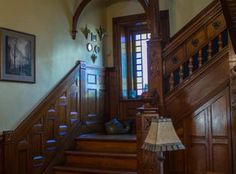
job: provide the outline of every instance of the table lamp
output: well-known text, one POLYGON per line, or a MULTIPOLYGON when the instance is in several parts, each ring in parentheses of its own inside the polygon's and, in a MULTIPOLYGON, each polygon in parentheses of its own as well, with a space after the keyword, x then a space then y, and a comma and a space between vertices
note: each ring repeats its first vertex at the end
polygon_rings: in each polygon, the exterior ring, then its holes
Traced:
POLYGON ((163 152, 168 151, 180 150, 185 149, 185 147, 180 140, 176 133, 171 120, 172 119, 160 117, 162 118, 156 118, 152 120, 150 128, 146 138, 142 147, 145 150, 153 152, 159 152, 159 156, 158 158, 160 162, 160 174, 164 174, 164 160, 165 158, 163 152))

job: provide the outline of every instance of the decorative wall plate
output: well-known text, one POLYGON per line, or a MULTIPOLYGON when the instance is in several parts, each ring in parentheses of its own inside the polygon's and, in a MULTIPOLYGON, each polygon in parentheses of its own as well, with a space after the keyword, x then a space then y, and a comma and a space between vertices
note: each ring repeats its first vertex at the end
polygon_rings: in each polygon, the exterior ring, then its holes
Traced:
POLYGON ((96 45, 94 48, 95 53, 99 53, 100 51, 100 47, 96 45))
POLYGON ((91 52, 93 49, 93 45, 90 43, 88 43, 87 46, 87 51, 91 52))

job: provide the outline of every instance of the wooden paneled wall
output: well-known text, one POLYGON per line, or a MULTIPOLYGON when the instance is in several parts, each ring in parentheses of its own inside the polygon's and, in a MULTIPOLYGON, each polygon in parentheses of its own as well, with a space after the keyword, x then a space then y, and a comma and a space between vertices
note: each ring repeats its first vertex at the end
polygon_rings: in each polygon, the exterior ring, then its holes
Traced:
POLYGON ((67 75, 21 124, 13 131, 4 132, 4 174, 25 174, 50 173, 53 165, 61 160, 62 150, 73 146, 73 140, 75 136, 83 132, 96 131, 101 128, 102 124, 97 124, 103 116, 103 108, 104 74, 102 68, 87 67, 84 62, 79 62, 67 75), (13 165, 15 167, 9 167, 13 165))
POLYGON ((167 96, 165 98, 166 109, 168 113, 172 118, 176 122, 184 118, 187 113, 192 112, 207 101, 211 97, 215 95, 222 87, 229 83, 229 59, 228 48, 220 53, 218 58, 217 57, 211 62, 200 70, 200 71, 195 74, 193 74, 191 79, 180 88, 178 90, 167 96))
POLYGON ((169 164, 168 168, 170 173, 177 174, 177 173, 186 174, 198 173, 200 174, 210 172, 220 173, 224 174, 228 174, 232 173, 232 149, 231 145, 232 141, 231 132, 231 118, 230 111, 229 88, 227 87, 222 91, 217 94, 217 95, 207 102, 202 106, 193 112, 187 115, 185 119, 178 124, 176 128, 179 135, 184 143, 186 147, 185 151, 174 152, 170 152, 169 159, 169 164))
POLYGON ((116 117, 120 119, 121 120, 133 120, 135 124, 135 117, 137 112, 136 109, 141 106, 142 106, 144 102, 140 99, 120 99, 119 83, 118 82, 120 77, 116 74, 118 74, 114 68, 110 69, 106 69, 106 96, 105 94, 106 100, 105 98, 106 105, 105 109, 106 115, 112 118, 112 117, 116 117))
POLYGON ((95 67, 90 67, 88 66, 86 70, 86 79, 85 93, 86 101, 85 105, 82 106, 86 108, 86 115, 84 119, 84 120, 89 128, 88 131, 93 132, 98 132, 103 130, 103 125, 106 118, 104 117, 105 113, 104 109, 105 105, 104 106, 105 96, 105 72, 103 69, 95 67))
MULTIPOLYGON (((170 40, 170 42, 163 50, 163 59, 157 62, 158 66, 163 68, 163 77, 165 81, 164 85, 166 90, 164 96, 165 114, 172 118, 178 134, 186 146, 186 150, 174 152, 170 152, 166 164, 166 169, 167 173, 176 174, 202 174, 209 173, 230 174, 235 173, 235 154, 235 136, 234 130, 236 126, 235 119, 231 117, 231 103, 235 104, 234 100, 230 102, 231 97, 229 92, 230 88, 230 56, 231 49, 229 46, 227 29, 221 6, 219 1, 214 1, 170 40)), ((139 125, 145 125, 148 127, 138 127, 137 132, 145 133, 149 126, 150 121, 144 118, 139 119, 139 125)), ((152 164, 146 165, 144 163, 138 165, 150 174, 158 172, 158 169, 154 168, 152 164)), ((151 154, 146 157, 144 155, 140 161, 149 161, 153 158, 151 154)), ((150 82, 157 85, 161 85, 160 78, 150 82)), ((155 164, 159 161, 155 159, 155 164)))

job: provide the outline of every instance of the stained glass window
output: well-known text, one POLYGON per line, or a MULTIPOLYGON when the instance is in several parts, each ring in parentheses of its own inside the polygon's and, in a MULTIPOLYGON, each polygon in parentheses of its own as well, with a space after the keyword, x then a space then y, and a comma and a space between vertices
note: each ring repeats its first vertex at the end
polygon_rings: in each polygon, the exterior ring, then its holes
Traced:
POLYGON ((148 86, 148 72, 147 53, 147 41, 150 39, 151 35, 150 33, 137 33, 139 34, 135 34, 135 50, 135 57, 136 61, 134 61, 136 64, 136 83, 137 95, 140 96, 143 92, 147 90, 148 86))

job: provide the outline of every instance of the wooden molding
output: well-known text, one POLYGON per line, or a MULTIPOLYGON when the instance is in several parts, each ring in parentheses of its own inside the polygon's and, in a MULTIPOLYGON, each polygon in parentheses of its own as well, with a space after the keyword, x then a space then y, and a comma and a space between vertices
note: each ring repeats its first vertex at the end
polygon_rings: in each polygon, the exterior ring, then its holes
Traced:
POLYGON ((96 132, 103 128, 104 100, 104 77, 103 68, 86 66, 85 62, 78 62, 72 69, 49 94, 14 131, 3 132, 4 160, 4 174, 8 174, 23 173, 27 174, 36 173, 51 173, 53 165, 60 161, 63 158, 57 158, 62 154, 63 150, 74 146, 74 137, 83 132, 96 132), (8 167, 12 165, 13 163, 15 167, 8 167), (93 106, 90 108, 85 106, 93 106), (89 84, 93 81, 92 85, 89 84))
POLYGON ((231 37, 232 43, 234 50, 235 54, 236 52, 236 23, 235 25, 236 19, 236 11, 235 7, 236 3, 235 1, 225 0, 220 0, 222 7, 225 18, 227 24, 228 30, 229 28, 229 33, 231 37))
POLYGON ((77 26, 79 18, 83 10, 90 1, 91 3, 91 0, 83 0, 79 5, 75 12, 74 17, 73 15, 72 26, 72 39, 75 39, 76 37, 77 31, 78 33, 77 29, 77 26))
POLYGON ((206 101, 229 84, 229 70, 228 53, 226 49, 217 59, 213 60, 200 71, 192 78, 188 80, 185 84, 175 91, 168 96, 165 97, 165 104, 168 106, 167 109, 168 114, 172 117, 175 122, 177 122, 182 119, 191 112, 192 112, 200 106, 206 101))
POLYGON ((175 50, 175 49, 181 45, 195 33, 202 28, 205 24, 210 22, 211 20, 217 16, 222 13, 222 9, 220 4, 218 0, 214 0, 212 3, 203 10, 187 24, 183 27, 180 31, 170 38, 170 43, 166 45, 166 46, 163 51, 163 56, 165 57, 175 50))
POLYGON ((172 98, 174 96, 178 95, 178 93, 182 90, 184 90, 190 83, 191 85, 193 81, 200 76, 204 75, 205 73, 206 75, 206 71, 215 66, 215 64, 223 58, 228 56, 229 48, 230 47, 227 47, 225 48, 214 57, 212 61, 208 62, 205 66, 196 71, 193 75, 186 79, 172 91, 171 92, 166 94, 165 97, 167 99, 172 98))
MULTIPOLYGON (((76 10, 73 17, 72 24, 72 39, 76 39, 77 31, 78 33, 77 29, 78 21, 81 14, 84 9, 91 1, 92 0, 83 0, 79 5, 76 10)), ((138 3, 139 1, 146 12, 148 9, 149 4, 148 1, 144 0, 138 0, 138 3)))
POLYGON ((232 130, 231 125, 231 119, 229 97, 230 99, 228 84, 220 89, 213 95, 203 102, 202 105, 186 115, 186 117, 181 119, 175 126, 177 134, 185 145, 186 149, 182 151, 174 152, 169 153, 168 165, 167 169, 169 173, 175 173, 188 174, 192 172, 200 171, 203 173, 233 173, 232 164, 233 163, 232 156, 232 144, 231 146, 232 139, 231 134, 232 130), (219 118, 222 121, 217 122, 219 118))

